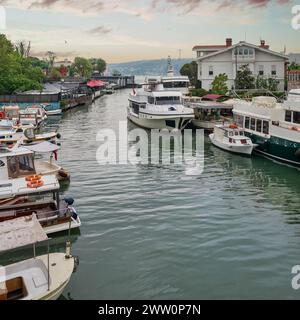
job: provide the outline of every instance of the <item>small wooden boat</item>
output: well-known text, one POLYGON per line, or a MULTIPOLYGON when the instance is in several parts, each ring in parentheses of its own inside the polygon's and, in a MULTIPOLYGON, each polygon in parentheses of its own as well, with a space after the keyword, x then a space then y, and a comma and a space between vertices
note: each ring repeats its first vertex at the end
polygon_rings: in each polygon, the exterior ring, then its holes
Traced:
POLYGON ((67 242, 66 253, 49 253, 49 241, 48 244, 48 255, 38 256, 35 255, 35 247, 37 243, 44 242, 49 240, 45 232, 41 227, 35 215, 28 217, 24 217, 13 220, 0 223, 0 252, 9 251, 31 245, 33 246, 34 258, 11 264, 0 268, 0 301, 17 300, 55 300, 60 297, 69 282, 78 262, 77 258, 71 255, 70 242, 67 242))
POLYGON ((228 125, 217 125, 214 129, 214 133, 210 134, 209 137, 211 141, 215 146, 227 151, 239 154, 251 155, 255 146, 252 142, 250 138, 246 137, 243 130, 238 128, 238 126, 234 124, 228 125))
POLYGON ((36 176, 14 179, 5 181, 1 180, 0 187, 0 222, 10 220, 21 217, 36 215, 39 221, 45 230, 47 234, 52 234, 72 229, 80 228, 81 224, 81 221, 73 205, 74 201, 72 198, 68 198, 60 199, 59 192, 60 186, 58 181, 54 175, 52 176, 36 177, 36 176))

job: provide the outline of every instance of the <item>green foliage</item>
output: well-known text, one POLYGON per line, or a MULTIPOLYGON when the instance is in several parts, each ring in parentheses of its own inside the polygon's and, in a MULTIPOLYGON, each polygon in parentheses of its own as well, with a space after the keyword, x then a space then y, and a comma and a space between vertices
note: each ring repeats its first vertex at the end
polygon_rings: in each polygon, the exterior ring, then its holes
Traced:
POLYGON ((47 70, 49 67, 49 62, 44 60, 41 60, 35 57, 29 57, 28 59, 33 67, 38 67, 42 69, 43 70, 47 70))
POLYGON ((197 82, 198 82, 197 78, 198 68, 197 62, 194 61, 188 64, 183 65, 180 71, 180 74, 184 76, 188 76, 192 85, 196 87, 197 87, 197 82))
POLYGON ((271 91, 278 91, 278 88, 280 81, 279 81, 275 78, 265 78, 261 76, 258 76, 256 80, 256 88, 259 89, 265 89, 271 91))
POLYGON ((72 72, 73 73, 78 75, 81 77, 86 78, 90 78, 92 73, 93 68, 91 63, 88 59, 81 57, 76 57, 73 64, 72 65, 71 69, 73 69, 72 72))
POLYGON ((54 80, 59 80, 63 77, 62 76, 58 68, 52 68, 50 75, 50 78, 54 80))
POLYGON ((216 94, 225 95, 228 91, 227 80, 228 82, 228 76, 224 73, 222 74, 218 74, 220 75, 216 76, 212 83, 212 93, 216 94))
POLYGON ((288 69, 289 71, 294 70, 300 70, 300 65, 295 62, 293 62, 289 65, 288 69))
POLYGON ((208 94, 208 91, 204 90, 206 89, 199 88, 197 89, 192 89, 191 92, 192 96, 196 96, 201 97, 206 96, 204 95, 208 94))
POLYGON ((92 65, 93 69, 93 71, 97 71, 101 74, 103 74, 106 69, 106 64, 105 60, 104 60, 100 58, 97 59, 95 58, 89 60, 92 65))
POLYGON ((238 89, 254 89, 255 87, 255 79, 252 74, 252 73, 249 68, 249 65, 245 64, 247 65, 243 65, 238 71, 237 76, 235 82, 235 88, 238 89))
POLYGON ((42 89, 42 83, 44 75, 41 69, 32 65, 29 59, 22 57, 16 50, 12 44, 5 36, 1 34, 0 37, 0 94, 11 94, 18 91, 19 92, 30 90, 38 90, 42 89))

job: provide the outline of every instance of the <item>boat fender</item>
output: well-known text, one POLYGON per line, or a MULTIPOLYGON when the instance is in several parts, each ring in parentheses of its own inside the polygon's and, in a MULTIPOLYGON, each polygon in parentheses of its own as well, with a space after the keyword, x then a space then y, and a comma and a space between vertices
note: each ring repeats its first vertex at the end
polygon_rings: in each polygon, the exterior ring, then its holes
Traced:
POLYGON ((73 256, 74 262, 74 266, 73 273, 76 273, 78 267, 80 263, 79 257, 77 256, 73 256))
POLYGON ((61 169, 61 171, 60 169, 58 173, 59 175, 59 176, 65 179, 68 179, 69 177, 69 175, 65 170, 61 169))
POLYGON ((66 197, 68 198, 64 198, 64 201, 70 206, 74 204, 74 199, 70 197, 66 197))
POLYGON ((60 133, 56 133, 58 134, 56 135, 57 139, 61 139, 61 134, 60 133))
POLYGON ((0 114, 0 119, 5 119, 5 112, 1 111, 0 114))
POLYGON ((300 149, 299 149, 295 152, 295 156, 299 159, 300 159, 300 149))

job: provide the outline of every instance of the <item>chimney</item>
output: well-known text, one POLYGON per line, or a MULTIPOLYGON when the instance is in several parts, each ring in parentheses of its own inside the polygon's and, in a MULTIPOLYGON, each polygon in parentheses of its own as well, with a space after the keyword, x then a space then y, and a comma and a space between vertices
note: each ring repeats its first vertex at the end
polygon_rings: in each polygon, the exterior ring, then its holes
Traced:
POLYGON ((226 45, 227 47, 231 47, 232 45, 232 38, 227 38, 226 41, 226 45))
POLYGON ((260 47, 265 49, 269 49, 270 47, 271 46, 267 45, 265 40, 261 40, 260 47))

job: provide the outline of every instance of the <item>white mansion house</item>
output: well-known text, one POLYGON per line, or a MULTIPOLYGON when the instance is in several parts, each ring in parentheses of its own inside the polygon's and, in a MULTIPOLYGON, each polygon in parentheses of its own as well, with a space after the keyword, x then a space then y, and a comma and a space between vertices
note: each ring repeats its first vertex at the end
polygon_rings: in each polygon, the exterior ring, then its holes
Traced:
POLYGON ((284 90, 284 83, 289 57, 283 54, 275 52, 269 49, 269 46, 262 40, 259 46, 254 45, 246 42, 240 42, 234 45, 233 46, 232 39, 226 39, 226 44, 222 45, 202 45, 196 46, 192 49, 197 52, 198 74, 198 78, 202 83, 202 88, 207 90, 211 89, 211 83, 217 75, 224 73, 228 75, 228 89, 234 87, 234 83, 238 69, 243 65, 248 64, 250 69, 255 77, 259 75, 266 77, 266 78, 273 77, 280 81, 279 89, 284 90))

